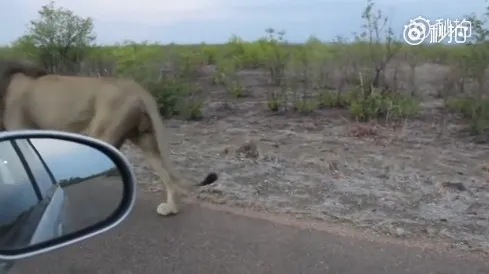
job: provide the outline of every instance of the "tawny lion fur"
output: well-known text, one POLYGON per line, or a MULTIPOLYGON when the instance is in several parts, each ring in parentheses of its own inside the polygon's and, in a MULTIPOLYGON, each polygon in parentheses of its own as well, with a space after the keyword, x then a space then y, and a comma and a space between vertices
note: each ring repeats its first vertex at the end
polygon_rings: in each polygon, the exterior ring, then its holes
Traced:
MULTIPOLYGON (((167 197, 166 203, 161 203, 157 208, 157 212, 162 215, 176 214, 179 210, 178 205, 178 194, 187 194, 192 185, 186 184, 169 159, 166 131, 155 100, 150 93, 135 81, 126 79, 54 75, 33 64, 14 60, 0 60, 0 126, 5 130, 30 129, 44 129, 65 131, 83 134, 102 140, 120 149, 125 140, 129 140, 139 147, 149 163, 159 175, 161 180, 166 187, 167 197)), ((217 174, 212 172, 200 183, 192 186, 201 186, 211 184, 217 180, 217 174)))

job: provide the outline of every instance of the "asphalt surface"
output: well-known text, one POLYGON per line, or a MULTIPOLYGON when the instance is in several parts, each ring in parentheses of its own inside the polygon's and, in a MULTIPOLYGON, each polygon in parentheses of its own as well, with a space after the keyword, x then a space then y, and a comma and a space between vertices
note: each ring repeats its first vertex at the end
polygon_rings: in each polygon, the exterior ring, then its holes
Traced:
POLYGON ((66 234, 74 231, 78 231, 82 229, 105 220, 108 217, 116 210, 121 200, 123 189, 123 183, 121 177, 117 176, 102 176, 97 177, 70 185, 63 188, 67 197, 68 201, 65 205, 65 218, 66 220, 64 230, 66 234))
MULTIPOLYGON (((325 231, 301 228, 296 225, 284 225, 288 222, 271 221, 258 218, 227 212, 216 206, 193 204, 186 204, 181 213, 172 217, 163 217, 156 215, 155 209, 160 199, 155 194, 139 192, 137 199, 137 204, 130 216, 117 228, 76 245, 64 248, 45 254, 17 261, 12 273, 46 274, 95 273, 133 274, 148 273, 166 273, 259 274, 263 273, 296 274, 300 273, 311 274, 319 273, 372 274, 383 273, 392 274, 411 273, 415 274, 478 273, 489 273, 489 261, 474 255, 464 255, 449 253, 442 253, 424 248, 388 243, 384 241, 376 242, 325 231)), ((109 207, 114 203, 110 200, 106 202, 109 207)), ((92 197, 96 194, 84 194, 92 197)))

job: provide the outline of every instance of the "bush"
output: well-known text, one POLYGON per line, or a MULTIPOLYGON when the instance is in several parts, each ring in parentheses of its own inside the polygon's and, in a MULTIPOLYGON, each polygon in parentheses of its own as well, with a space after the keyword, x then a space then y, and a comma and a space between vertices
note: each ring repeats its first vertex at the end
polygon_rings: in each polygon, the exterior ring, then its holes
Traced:
POLYGON ((462 97, 458 98, 452 98, 448 99, 446 103, 448 108, 461 114, 465 118, 469 120, 469 127, 473 133, 478 134, 486 132, 489 128, 489 99, 485 99, 479 100, 475 98, 471 97, 462 97))
POLYGON ((489 55, 488 31, 484 29, 485 20, 472 16, 466 17, 473 22, 474 38, 469 45, 448 46, 441 44, 431 45, 407 46, 400 43, 387 25, 387 19, 372 1, 367 1, 367 7, 361 15, 364 22, 361 32, 350 40, 338 36, 334 41, 324 42, 312 35, 304 44, 291 44, 286 39, 286 32, 273 29, 266 29, 264 36, 256 41, 245 41, 236 35, 232 36, 226 44, 216 45, 202 43, 195 45, 163 45, 126 41, 117 45, 103 46, 93 44, 95 36, 91 19, 80 17, 68 10, 55 7, 53 3, 42 7, 38 19, 32 22, 26 35, 0 51, 1 56, 24 58, 40 62, 52 70, 77 69, 76 73, 94 76, 109 76, 133 78, 147 88, 156 98, 161 114, 168 117, 177 115, 190 119, 202 119, 202 98, 197 96, 199 72, 203 65, 215 65, 216 69, 211 81, 215 85, 221 86, 235 98, 247 96, 247 88, 237 72, 247 69, 261 70, 266 76, 269 84, 264 91, 267 98, 266 107, 273 112, 293 111, 308 114, 319 108, 339 108, 348 109, 353 118, 363 121, 381 118, 389 119, 411 117, 419 112, 420 107, 416 92, 414 72, 409 80, 411 87, 400 87, 395 79, 387 80, 386 67, 400 61, 409 65, 411 72, 422 62, 449 65, 456 74, 452 89, 457 88, 455 97, 452 90, 443 95, 448 108, 463 115, 469 122, 471 130, 478 133, 486 131, 489 123, 488 101, 484 82, 489 55), (77 44, 57 38, 69 37, 68 32, 79 38, 77 44), (338 76, 340 84, 332 84, 338 76), (41 41, 53 41, 43 45, 41 41), (69 51, 63 52, 64 46, 69 51))
POLYGON ((321 108, 345 108, 349 107, 350 103, 351 103, 352 99, 350 95, 352 93, 343 94, 339 92, 326 90, 320 92, 318 98, 319 104, 318 102, 318 107, 321 108))
POLYGON ((169 77, 164 77, 157 81, 147 83, 147 88, 153 95, 159 107, 159 110, 162 115, 167 117, 178 116, 182 116, 187 119, 194 120, 202 119, 202 114, 201 110, 202 106, 202 101, 194 96, 192 94, 196 87, 189 83, 177 78, 169 77))
POLYGON ((419 103, 413 98, 393 93, 385 93, 374 91, 366 96, 359 92, 354 93, 354 95, 351 99, 349 108, 352 115, 360 121, 367 121, 378 118, 407 118, 416 115, 419 109, 419 103))

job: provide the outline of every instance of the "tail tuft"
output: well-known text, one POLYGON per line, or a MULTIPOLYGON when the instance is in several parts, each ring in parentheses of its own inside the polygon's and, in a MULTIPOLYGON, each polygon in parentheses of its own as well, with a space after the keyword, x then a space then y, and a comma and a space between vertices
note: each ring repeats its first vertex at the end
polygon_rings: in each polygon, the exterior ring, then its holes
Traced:
POLYGON ((218 180, 218 175, 214 172, 210 172, 203 181, 198 184, 198 186, 204 186, 209 185, 213 183, 218 180))

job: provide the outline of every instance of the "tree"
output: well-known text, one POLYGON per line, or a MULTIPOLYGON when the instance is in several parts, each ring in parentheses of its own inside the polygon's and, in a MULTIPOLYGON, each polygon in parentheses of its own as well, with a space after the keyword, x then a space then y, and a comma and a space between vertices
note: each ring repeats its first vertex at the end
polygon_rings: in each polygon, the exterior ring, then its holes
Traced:
POLYGON ((60 7, 56 7, 52 0, 49 4, 42 6, 39 12, 39 18, 31 21, 28 27, 27 33, 16 41, 14 45, 20 47, 34 57, 48 69, 53 72, 58 73, 67 73, 72 74, 79 70, 80 64, 87 55, 90 48, 96 38, 93 22, 91 18, 84 18, 67 9, 60 7))

